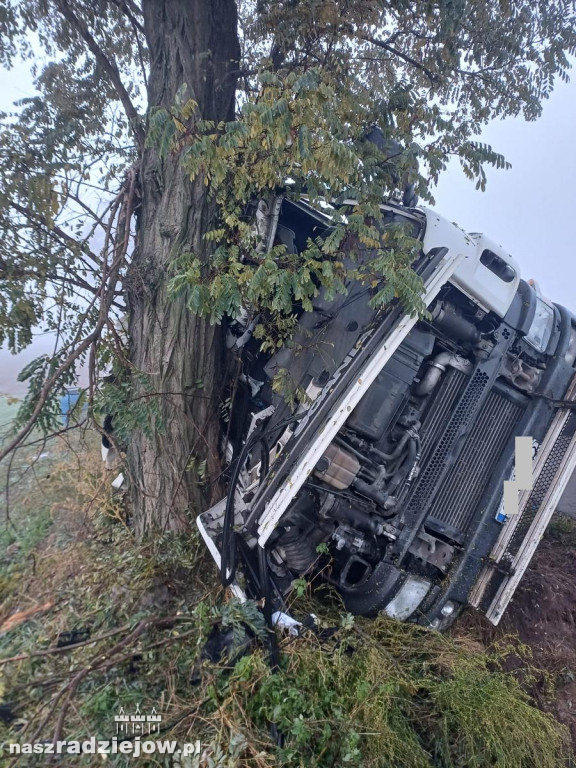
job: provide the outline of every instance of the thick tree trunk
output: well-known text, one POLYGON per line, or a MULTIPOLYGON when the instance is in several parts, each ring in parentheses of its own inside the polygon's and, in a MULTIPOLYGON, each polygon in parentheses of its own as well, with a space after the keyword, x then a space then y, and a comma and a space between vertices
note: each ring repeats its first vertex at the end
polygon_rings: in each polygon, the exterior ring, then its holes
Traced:
MULTIPOLYGON (((210 500, 210 492, 200 487, 194 467, 205 459, 208 477, 216 477, 219 465, 218 444, 218 406, 222 390, 223 348, 222 329, 188 313, 183 299, 171 300, 166 297, 170 263, 180 252, 193 252, 206 261, 210 255, 210 248, 201 236, 214 225, 215 206, 207 197, 202 180, 191 183, 175 154, 161 160, 154 149, 147 149, 141 161, 142 206, 138 220, 136 246, 127 281, 129 316, 130 357, 133 368, 134 393, 142 407, 142 418, 149 428, 135 429, 128 448, 132 502, 137 533, 141 536, 152 529, 180 531, 186 528, 192 515, 210 500)), ((197 101, 202 119, 233 120, 236 76, 239 54, 235 0, 143 0, 145 27, 150 53, 149 106, 172 107, 177 90, 185 83, 188 87, 188 97, 197 101)))

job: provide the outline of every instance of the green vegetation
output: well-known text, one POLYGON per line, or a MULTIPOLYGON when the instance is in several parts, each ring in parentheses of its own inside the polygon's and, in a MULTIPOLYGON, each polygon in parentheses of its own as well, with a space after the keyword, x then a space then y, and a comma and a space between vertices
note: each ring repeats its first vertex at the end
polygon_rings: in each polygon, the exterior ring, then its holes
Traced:
POLYGON ((421 283, 410 267, 420 244, 402 227, 379 227, 381 201, 433 202, 434 186, 454 157, 478 190, 486 187, 486 168, 507 169, 506 158, 478 139, 487 122, 511 116, 535 120, 558 80, 566 80, 576 48, 575 1, 438 0, 390 2, 367 0, 182 0, 160 3, 156 0, 6 0, 0 13, 0 67, 27 58, 33 65, 34 91, 0 119, 0 341, 16 352, 28 346, 37 327, 54 334, 53 354, 39 355, 21 374, 28 387, 13 442, 0 447, 0 457, 7 456, 39 426, 48 434, 59 425, 60 396, 83 364, 89 369, 88 407, 91 414, 112 403, 118 434, 129 431, 127 450, 135 529, 140 537, 152 530, 184 531, 189 508, 202 511, 221 472, 218 416, 230 395, 233 365, 224 366, 225 336, 219 322, 242 311, 264 350, 282 345, 294 330, 295 314, 323 290, 327 296, 345 292, 354 276, 365 283, 375 307, 383 307, 395 298, 412 314, 423 314, 421 283), (295 202, 304 196, 333 213, 331 224, 296 239, 298 254, 268 236, 274 195, 282 191, 295 202), (101 373, 111 364, 118 379, 104 393, 99 386, 101 373), (356 259, 361 249, 369 249, 372 259, 356 259), (261 215, 254 228, 254 206, 261 215))
MULTIPOLYGON (((0 580, 4 601, 0 621, 1 687, 10 722, 1 725, 0 742, 51 739, 57 731, 67 740, 110 739, 115 733, 113 717, 121 705, 126 711, 158 709, 163 718, 161 737, 186 742, 201 740, 205 755, 189 765, 270 768, 286 767, 439 768, 552 768, 570 764, 570 751, 565 728, 534 706, 526 691, 533 678, 529 653, 510 639, 487 647, 460 631, 453 638, 383 618, 370 622, 344 614, 334 594, 316 590, 313 606, 305 589, 292 606, 297 615, 312 609, 320 616, 321 632, 280 638, 280 671, 272 675, 260 612, 226 600, 196 536, 161 536, 146 544, 136 544, 120 503, 109 494, 109 477, 89 452, 82 463, 72 463, 68 447, 51 445, 52 463, 15 491, 11 515, 14 527, 5 527, 0 546, 0 580), (246 624, 257 639, 250 654, 215 663, 200 660, 200 653, 214 625, 233 628, 237 647, 244 642, 246 624), (64 632, 75 632, 81 643, 76 649, 54 651, 64 632), (36 607, 27 617, 6 630, 8 619, 36 607), (271 722, 284 736, 284 744, 278 747, 271 735, 271 722), (61 731, 56 723, 65 709, 61 731)), ((100 765, 93 756, 73 756, 66 765, 100 765)), ((128 756, 109 756, 108 764, 120 768, 131 764, 128 756)), ((140 758, 143 766, 168 766, 160 756, 140 758)), ((15 765, 42 765, 28 755, 15 765)))
POLYGON ((576 520, 566 516, 555 515, 549 525, 545 535, 547 540, 560 542, 567 546, 576 548, 576 520))
MULTIPOLYGON (((22 372, 29 385, 13 443, 1 445, 5 513, 0 538, 2 740, 111 738, 117 708, 157 707, 163 716, 163 737, 204 742, 203 766, 408 768, 412 766, 521 768, 561 766, 570 759, 565 732, 551 718, 534 707, 525 690, 531 679, 528 659, 507 668, 513 646, 476 645, 467 636, 443 637, 389 621, 351 621, 328 595, 314 608, 331 632, 281 640, 281 669, 272 675, 255 606, 226 602, 199 540, 186 529, 192 515, 206 507, 222 472, 218 416, 229 400, 223 363, 224 335, 215 322, 244 308, 256 323, 255 336, 270 349, 294 329, 294 302, 306 308, 320 288, 338 293, 354 275, 371 287, 376 306, 397 298, 412 312, 422 312, 419 282, 410 268, 417 243, 401 228, 378 229, 375 219, 381 199, 400 198, 411 189, 426 199, 452 156, 459 157, 464 173, 484 189, 486 167, 506 168, 503 156, 475 139, 489 119, 520 115, 535 120, 558 78, 565 79, 576 44, 573 2, 488 2, 484 0, 378 3, 356 0, 242 1, 23 0, 5 3, 0 14, 0 63, 8 67, 19 54, 47 64, 36 71, 36 96, 22 100, 13 115, 0 115, 0 339, 16 352, 27 346, 37 325, 57 335, 54 356, 42 355, 22 372), (114 415, 117 438, 126 438, 131 469, 131 507, 111 495, 109 476, 79 438, 41 446, 34 431, 60 429, 60 394, 84 362, 90 362, 89 409, 114 415), (332 201, 352 190, 359 203, 334 216, 334 227, 293 254, 256 236, 245 206, 268 201, 290 176, 289 196, 332 201), (254 652, 227 663, 199 664, 201 649, 217 624, 232 629, 237 648, 246 638, 245 624, 258 639, 254 652), (375 253, 367 269, 342 266, 359 243, 375 253), (385 139, 378 152, 365 138, 376 125, 385 139), (99 375, 111 364, 118 380, 100 388, 99 375), (282 747, 271 738, 271 721, 285 735, 282 747)), ((310 589, 300 580, 295 611, 304 610, 310 589)), ((102 765, 99 758, 72 758, 76 765, 102 765)), ((117 755, 108 762, 122 768, 130 759, 117 755)))
POLYGON ((220 706, 237 711, 239 721, 245 712, 253 723, 263 728, 272 719, 287 736, 287 743, 280 753, 285 765, 315 765, 402 766, 418 768, 426 766, 561 766, 564 737, 551 717, 534 709, 514 676, 502 672, 499 665, 511 648, 501 648, 485 655, 462 640, 454 640, 382 618, 374 623, 361 622, 337 633, 328 647, 311 638, 297 641, 285 649, 283 669, 276 677, 267 673, 262 656, 254 655, 238 662, 229 680, 224 683, 220 706))

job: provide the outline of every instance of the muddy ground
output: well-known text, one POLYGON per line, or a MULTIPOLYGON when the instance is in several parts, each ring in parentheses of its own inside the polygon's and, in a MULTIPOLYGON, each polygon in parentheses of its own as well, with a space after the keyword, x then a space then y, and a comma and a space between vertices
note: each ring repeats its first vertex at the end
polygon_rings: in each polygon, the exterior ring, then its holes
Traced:
MULTIPOLYGON (((552 713, 569 728, 576 748, 576 523, 571 519, 558 516, 551 525, 539 547, 523 580, 499 627, 495 628, 477 614, 470 614, 463 622, 478 635, 486 646, 517 633, 520 643, 529 647, 533 665, 543 671, 530 686, 531 692, 540 707, 552 713)), ((525 661, 519 656, 514 663, 520 668, 525 661)))

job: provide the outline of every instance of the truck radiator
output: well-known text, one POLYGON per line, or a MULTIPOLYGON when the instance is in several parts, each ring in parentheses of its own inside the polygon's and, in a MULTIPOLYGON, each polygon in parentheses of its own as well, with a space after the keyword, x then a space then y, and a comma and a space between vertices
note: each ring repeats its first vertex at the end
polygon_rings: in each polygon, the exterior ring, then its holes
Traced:
MULTIPOLYGON (((522 414, 522 408, 494 390, 488 396, 484 406, 480 411, 471 427, 459 457, 451 467, 430 508, 426 524, 436 530, 440 529, 458 541, 463 539, 494 469, 522 414), (480 466, 484 471, 478 472, 480 466)), ((422 466, 426 467, 430 461, 434 461, 435 450, 448 418, 452 415, 469 378, 465 373, 450 370, 426 414, 422 430, 422 466)))
POLYGON ((483 408, 466 439, 465 445, 459 457, 448 474, 430 509, 429 517, 464 534, 472 520, 478 504, 506 445, 513 434, 516 425, 522 413, 523 409, 493 390, 489 395, 483 408))
POLYGON ((441 385, 432 393, 423 422, 421 431, 422 447, 421 466, 426 467, 448 421, 468 382, 468 377, 464 372, 451 368, 444 374, 441 385))

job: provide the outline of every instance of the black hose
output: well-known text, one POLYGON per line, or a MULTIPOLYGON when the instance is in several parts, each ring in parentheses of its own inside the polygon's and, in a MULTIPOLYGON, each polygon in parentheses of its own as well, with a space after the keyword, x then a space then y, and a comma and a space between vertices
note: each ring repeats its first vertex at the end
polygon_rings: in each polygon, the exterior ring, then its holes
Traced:
POLYGON ((263 604, 262 611, 268 627, 269 651, 269 656, 271 671, 276 672, 279 668, 279 655, 276 634, 273 628, 272 619, 273 612, 271 587, 266 556, 266 550, 262 547, 258 545, 258 560, 261 591, 263 599, 263 604))
POLYGON ((234 529, 234 516, 235 494, 242 470, 250 452, 256 444, 261 444, 262 450, 260 473, 260 485, 268 472, 269 460, 269 449, 267 440, 263 433, 257 432, 252 435, 245 444, 235 465, 231 479, 226 504, 223 523, 221 558, 221 582, 224 587, 230 586, 235 578, 237 563, 237 550, 236 533, 234 529))
MULTIPOLYGON (((267 561, 266 550, 258 545, 258 557, 260 584, 263 600, 263 605, 262 610, 266 623, 267 629, 269 656, 269 663, 272 674, 276 674, 280 668, 280 659, 278 643, 276 633, 272 621, 273 610, 272 609, 272 601, 271 586, 267 561)), ((275 723, 271 721, 270 726, 271 736, 279 747, 284 746, 284 736, 275 723)))
POLYGON ((410 437, 406 454, 399 470, 396 472, 387 489, 390 495, 393 495, 399 486, 409 474, 415 465, 418 452, 419 440, 415 437, 410 437))
POLYGON ((409 432, 405 432, 402 436, 392 452, 389 454, 384 453, 372 446, 368 451, 373 454, 379 458, 384 462, 393 460, 399 458, 402 453, 407 442, 410 437, 409 432))
MULTIPOLYGON (((227 498, 223 524, 221 563, 221 578, 223 586, 229 586, 235 578, 237 559, 237 535, 234 530, 234 514, 235 492, 242 470, 250 452, 256 444, 260 444, 262 450, 260 473, 260 485, 268 472, 269 464, 269 449, 267 440, 263 433, 254 433, 247 441, 235 465, 227 498)), ((258 545, 258 565, 260 589, 263 600, 263 613, 268 630, 269 662, 271 670, 275 674, 279 669, 279 649, 276 635, 272 622, 272 591, 265 549, 258 545)), ((284 737, 273 721, 270 725, 271 736, 281 748, 284 743, 284 737)))

